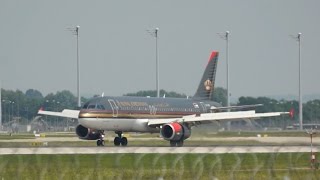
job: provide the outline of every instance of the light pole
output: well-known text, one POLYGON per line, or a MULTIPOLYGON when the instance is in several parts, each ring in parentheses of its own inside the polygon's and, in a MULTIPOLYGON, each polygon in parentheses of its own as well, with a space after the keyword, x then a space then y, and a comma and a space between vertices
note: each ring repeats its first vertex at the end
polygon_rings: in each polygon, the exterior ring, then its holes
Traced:
POLYGON ((0 131, 2 128, 2 93, 1 95, 2 87, 2 83, 0 80, 0 131))
POLYGON ((77 107, 80 108, 81 106, 80 88, 80 69, 79 52, 79 30, 80 26, 79 25, 74 28, 76 29, 72 28, 68 28, 68 30, 70 30, 75 36, 76 34, 77 40, 77 68, 77 107))
POLYGON ((14 115, 13 106, 15 102, 11 101, 11 114, 12 118, 11 116, 12 120, 13 120, 14 115))
POLYGON ((303 115, 302 98, 301 81, 301 37, 302 33, 299 33, 295 36, 290 36, 293 38, 298 42, 299 46, 299 76, 298 80, 299 86, 299 118, 300 130, 303 130, 303 115))
POLYGON ((77 104, 79 108, 81 107, 80 92, 80 68, 79 53, 79 30, 80 26, 76 26, 76 30, 77 42, 77 90, 78 104, 77 104))
POLYGON ((147 30, 147 31, 150 35, 154 36, 156 41, 155 42, 155 51, 156 67, 156 87, 157 95, 158 99, 160 97, 159 84, 159 65, 158 50, 158 36, 159 28, 155 28, 155 29, 151 31, 147 30))
MULTIPOLYGON (((228 31, 224 32, 226 33, 217 33, 222 39, 226 40, 226 81, 227 97, 227 107, 231 106, 230 105, 230 100, 229 83, 229 62, 228 58, 229 54, 229 36, 230 32, 228 31)), ((231 126, 231 122, 227 122, 227 129, 230 130, 231 126)), ((226 110, 229 112, 230 110, 231 109, 226 110)))

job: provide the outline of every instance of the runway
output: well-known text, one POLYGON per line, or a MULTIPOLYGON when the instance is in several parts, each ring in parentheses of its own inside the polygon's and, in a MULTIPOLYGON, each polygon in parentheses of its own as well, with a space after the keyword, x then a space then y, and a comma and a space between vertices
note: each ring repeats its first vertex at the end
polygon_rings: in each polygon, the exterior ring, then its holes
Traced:
MULTIPOLYGON (((201 154, 205 153, 212 154, 235 153, 287 153, 306 152, 310 152, 310 146, 218 146, 216 147, 49 147, 27 148, 0 148, 0 155, 19 154, 97 154, 132 153, 150 153, 171 154, 188 153, 197 154, 197 153, 201 154)), ((318 148, 314 147, 312 152, 318 152, 318 148)))

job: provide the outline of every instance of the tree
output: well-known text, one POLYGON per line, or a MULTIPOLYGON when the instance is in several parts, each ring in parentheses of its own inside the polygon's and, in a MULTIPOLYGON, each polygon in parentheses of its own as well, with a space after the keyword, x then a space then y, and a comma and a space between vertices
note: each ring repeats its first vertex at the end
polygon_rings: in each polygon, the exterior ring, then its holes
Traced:
POLYGON ((225 106, 226 106, 227 102, 227 90, 221 87, 216 87, 213 92, 213 101, 217 102, 225 106))
POLYGON ((31 98, 38 99, 44 98, 43 97, 42 93, 37 90, 32 89, 28 89, 25 94, 27 98, 31 98))

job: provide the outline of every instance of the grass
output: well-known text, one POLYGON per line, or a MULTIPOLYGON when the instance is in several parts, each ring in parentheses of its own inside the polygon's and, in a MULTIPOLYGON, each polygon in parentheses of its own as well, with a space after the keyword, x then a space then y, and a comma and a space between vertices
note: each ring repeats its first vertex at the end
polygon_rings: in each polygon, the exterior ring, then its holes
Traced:
POLYGON ((0 136, 0 140, 4 140, 17 139, 35 139, 35 136, 34 135, 26 134, 10 134, 12 135, 8 134, 1 134, 0 136))
POLYGON ((162 179, 240 179, 320 179, 320 173, 316 170, 311 170, 309 162, 309 153, 282 153, 260 154, 251 154, 246 154, 108 154, 86 155, 4 155, 0 156, 0 179, 162 179))

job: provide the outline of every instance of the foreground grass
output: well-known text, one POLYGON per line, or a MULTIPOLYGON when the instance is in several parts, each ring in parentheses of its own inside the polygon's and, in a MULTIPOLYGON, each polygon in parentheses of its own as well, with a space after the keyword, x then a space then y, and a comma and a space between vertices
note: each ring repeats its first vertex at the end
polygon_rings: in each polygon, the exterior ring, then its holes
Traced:
POLYGON ((246 154, 108 154, 86 155, 4 155, 0 156, 0 179, 157 179, 161 178, 166 179, 265 179, 320 179, 320 173, 316 170, 311 170, 309 162, 309 153, 282 153, 260 154, 251 154, 246 154))

